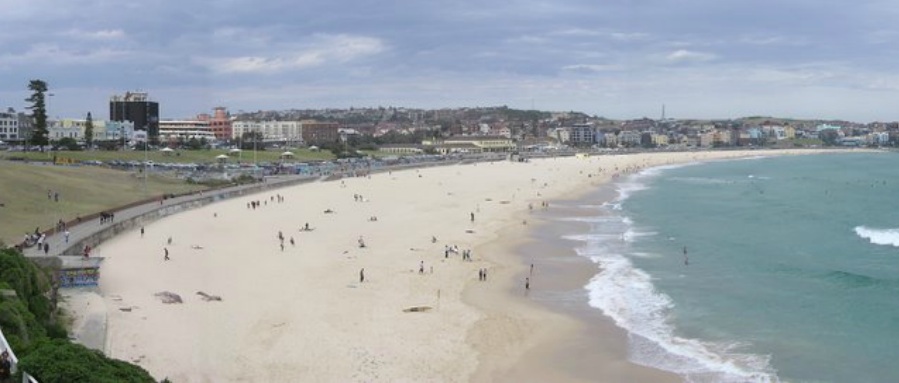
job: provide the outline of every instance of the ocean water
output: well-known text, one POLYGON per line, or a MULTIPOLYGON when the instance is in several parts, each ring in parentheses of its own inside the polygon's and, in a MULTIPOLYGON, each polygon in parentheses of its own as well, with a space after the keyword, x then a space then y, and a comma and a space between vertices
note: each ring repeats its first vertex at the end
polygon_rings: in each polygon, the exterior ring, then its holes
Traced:
POLYGON ((617 185, 619 200, 603 205, 592 218, 577 218, 590 223, 587 233, 574 233, 566 238, 579 240, 577 252, 597 263, 598 273, 586 287, 590 305, 601 310, 629 332, 629 358, 634 362, 676 372, 693 382, 899 382, 899 153, 842 153, 834 154, 760 158, 654 168, 622 179, 617 185))

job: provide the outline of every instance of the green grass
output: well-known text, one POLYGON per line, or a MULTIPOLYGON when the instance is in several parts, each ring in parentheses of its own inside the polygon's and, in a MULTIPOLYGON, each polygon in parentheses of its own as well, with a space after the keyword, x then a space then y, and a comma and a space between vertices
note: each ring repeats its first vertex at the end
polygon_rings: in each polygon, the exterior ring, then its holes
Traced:
MULTIPOLYGON (((23 159, 31 161, 52 161, 54 155, 61 159, 70 159, 77 162, 86 161, 101 161, 106 162, 114 160, 127 161, 144 161, 145 159, 159 163, 165 162, 180 163, 216 163, 215 157, 224 154, 228 154, 226 150, 181 150, 168 154, 156 150, 146 151, 128 151, 61 151, 48 153, 34 152, 12 152, 4 151, 0 152, 0 159, 23 159)), ((335 159, 331 151, 311 151, 307 149, 290 149, 295 155, 293 160, 299 162, 329 160, 335 159)), ((255 158, 257 162, 276 162, 280 160, 280 155, 284 150, 256 151, 255 158)), ((245 150, 239 155, 234 155, 227 161, 234 163, 238 162, 253 163, 255 153, 251 150, 245 150)))
POLYGON ((53 227, 60 218, 66 221, 100 211, 166 193, 179 193, 203 189, 203 185, 192 185, 180 180, 151 175, 146 181, 146 192, 144 188, 144 180, 136 173, 89 166, 59 166, 17 163, 10 161, 0 161, 0 202, 6 206, 0 208, 0 239, 9 245, 21 241, 23 234, 39 227, 43 230, 53 227), (47 189, 60 193, 59 203, 47 199, 47 189))

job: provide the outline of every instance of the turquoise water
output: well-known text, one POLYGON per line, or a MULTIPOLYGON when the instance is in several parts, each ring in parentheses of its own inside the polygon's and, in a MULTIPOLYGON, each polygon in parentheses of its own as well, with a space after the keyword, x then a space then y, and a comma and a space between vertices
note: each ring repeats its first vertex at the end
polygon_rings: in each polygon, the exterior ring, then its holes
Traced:
POLYGON ((601 309, 630 332, 630 356, 633 361, 680 373, 690 381, 711 382, 777 381, 800 382, 899 382, 899 156, 893 153, 850 153, 749 159, 652 169, 618 183, 620 199, 601 208, 588 233, 571 236, 585 242, 578 251, 601 265, 601 270, 588 286, 591 305, 601 309), (684 246, 690 263, 685 265, 684 246))

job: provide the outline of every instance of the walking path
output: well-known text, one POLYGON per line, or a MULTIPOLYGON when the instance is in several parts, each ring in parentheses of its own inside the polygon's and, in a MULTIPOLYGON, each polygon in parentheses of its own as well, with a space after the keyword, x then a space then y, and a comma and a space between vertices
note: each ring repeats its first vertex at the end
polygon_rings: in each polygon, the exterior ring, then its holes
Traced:
MULTIPOLYGON (((248 184, 207 191, 165 199, 160 203, 158 199, 153 201, 119 210, 107 210, 115 214, 113 222, 101 223, 99 217, 84 220, 68 227, 69 235, 68 241, 66 241, 64 231, 48 235, 44 241, 49 244, 49 251, 45 253, 43 249, 34 246, 24 249, 23 254, 27 257, 36 257, 70 255, 82 255, 82 247, 75 248, 76 245, 104 230, 108 229, 117 223, 126 221, 168 208, 181 205, 188 202, 198 202, 204 200, 215 201, 231 197, 274 188, 288 186, 317 179, 319 177, 308 175, 292 175, 267 177, 263 183, 248 184)), ((96 247, 97 243, 90 243, 91 247, 96 247)))

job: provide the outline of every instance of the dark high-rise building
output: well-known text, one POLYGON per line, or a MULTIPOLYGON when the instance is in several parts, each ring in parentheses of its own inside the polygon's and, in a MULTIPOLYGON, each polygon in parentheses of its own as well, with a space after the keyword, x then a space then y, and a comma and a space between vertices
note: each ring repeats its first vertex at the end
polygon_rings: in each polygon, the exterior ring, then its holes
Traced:
POLYGON ((150 100, 147 93, 139 92, 127 92, 123 95, 115 95, 110 98, 110 121, 133 121, 135 130, 146 130, 147 134, 151 141, 156 141, 159 135, 159 103, 150 100))

